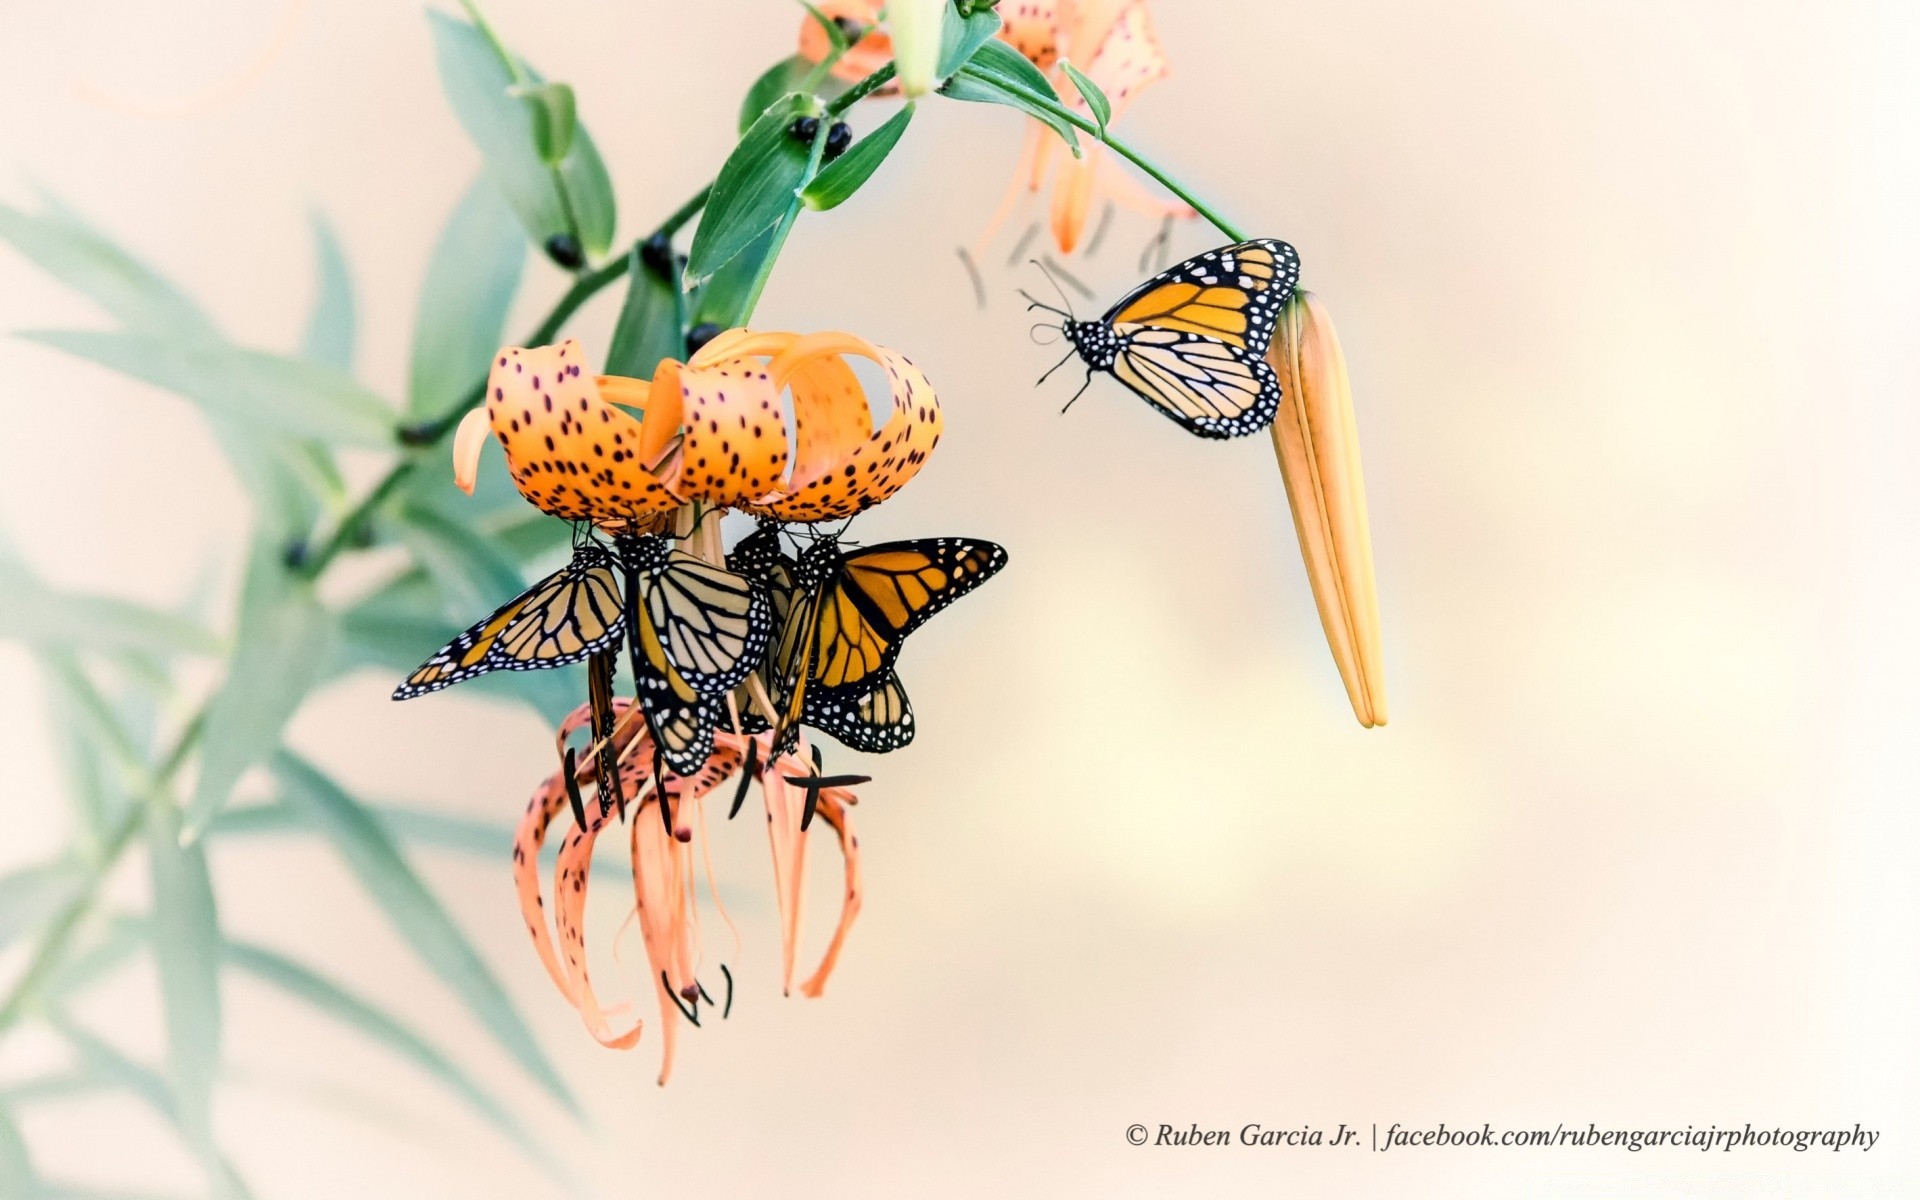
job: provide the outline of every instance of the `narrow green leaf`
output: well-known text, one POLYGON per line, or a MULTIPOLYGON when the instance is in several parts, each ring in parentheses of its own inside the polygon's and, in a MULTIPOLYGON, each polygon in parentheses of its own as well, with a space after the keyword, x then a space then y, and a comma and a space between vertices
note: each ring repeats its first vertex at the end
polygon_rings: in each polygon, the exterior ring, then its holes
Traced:
POLYGON ((23 338, 58 349, 194 400, 207 412, 251 430, 374 447, 390 447, 394 441, 394 415, 383 400, 340 371, 300 359, 208 342, 191 343, 153 335, 81 330, 42 330, 20 333, 23 338))
POLYGON ((530 66, 518 63, 524 78, 518 80, 486 34, 472 25, 436 12, 429 12, 442 84, 459 120, 481 151, 489 172, 535 244, 543 247, 555 234, 576 234, 589 255, 604 254, 611 243, 615 219, 611 184, 604 165, 585 127, 577 126, 570 146, 557 167, 551 169, 539 153, 532 112, 508 90, 527 82, 537 86, 545 82, 530 66))
POLYGON ((907 128, 916 107, 910 101, 870 134, 856 142, 839 158, 825 167, 802 191, 803 202, 811 209, 826 210, 836 207, 852 196, 873 174, 891 152, 907 128))
POLYGON ((804 0, 799 0, 811 18, 823 31, 834 49, 838 51, 844 51, 851 47, 851 41, 838 24, 815 5, 804 0))
POLYGON ((401 540, 438 586, 443 596, 442 614, 453 621, 471 625, 519 594, 527 584, 517 567, 492 543, 469 528, 432 510, 403 508, 396 516, 401 540))
MULTIPOLYGON (((39 656, 47 681, 50 714, 67 779, 69 795, 79 816, 80 851, 84 860, 98 852, 146 775, 148 755, 139 732, 130 731, 123 715, 100 692, 74 655, 58 650, 43 650, 39 656)), ((130 713, 150 723, 155 714, 150 711, 130 713)))
POLYGON ((356 309, 351 277, 345 255, 334 231, 324 216, 316 212, 312 217, 317 250, 318 278, 315 303, 302 341, 301 355, 314 362, 344 373, 352 369, 356 337, 356 309))
MULTIPOLYGON (((441 850, 469 855, 497 863, 512 845, 516 830, 504 824, 446 813, 371 803, 363 805, 395 840, 429 850, 441 850)), ((212 826, 211 835, 221 837, 314 833, 315 829, 299 810, 285 804, 273 803, 229 807, 212 826)))
POLYGON ((1111 103, 1102 89, 1067 60, 1062 60, 1060 65, 1085 101, 1096 123, 1104 134, 1111 117, 1111 103))
POLYGON ((575 97, 571 87, 562 83, 514 85, 508 92, 526 105, 531 115, 536 149, 543 161, 550 167, 557 167, 570 151, 577 124, 575 97))
POLYGON ((67 906, 80 892, 89 878, 89 872, 78 863, 63 859, 17 869, 0 876, 0 948, 7 946, 24 933, 37 928, 67 906))
POLYGON ((810 147, 789 134, 788 127, 798 117, 818 107, 810 97, 791 96, 767 109, 746 133, 719 172, 690 249, 686 273, 689 287, 705 281, 778 223, 790 207, 797 191, 805 181, 810 147))
POLYGON ((426 964, 451 988, 527 1073, 571 1110, 575 1103, 495 977, 434 896, 419 879, 378 819, 312 766, 285 751, 274 760, 285 802, 298 808, 325 831, 338 852, 394 926, 426 964))
POLYGON ((185 653, 205 655, 219 651, 221 643, 214 635, 177 616, 118 599, 61 592, 42 585, 17 564, 0 562, 0 639, 19 640, 44 649, 150 653, 165 656, 185 653))
POLYGON ((662 359, 685 357, 680 315, 672 282, 645 265, 638 247, 631 252, 627 293, 613 333, 605 365, 606 374, 650 380, 662 359))
POLYGON ((277 987, 404 1058, 456 1095, 490 1124, 507 1135, 525 1155, 551 1168, 551 1161, 503 1105, 439 1049, 401 1021, 361 997, 307 967, 265 947, 229 940, 225 948, 227 962, 277 987))
POLYGON ((1063 117, 1064 109, 1052 85, 1040 71, 1020 53, 1002 41, 990 40, 981 45, 967 62, 940 89, 942 94, 956 100, 1003 105, 1020 110, 1049 126, 1067 143, 1077 158, 1081 155, 1077 134, 1071 123, 1063 117))
POLYGON ((1002 20, 993 9, 983 9, 963 16, 958 5, 949 5, 943 19, 941 52, 938 61, 937 76, 942 79, 950 77, 964 65, 985 42, 993 38, 1002 29, 1002 20))
POLYGON ((45 990, 48 996, 58 1001, 84 991, 116 972, 149 944, 153 931, 152 922, 123 916, 106 921, 100 928, 93 941, 83 949, 71 954, 48 981, 45 990))
POLYGON ((28 1148, 8 1108, 0 1104, 0 1196, 17 1197, 21 1200, 37 1200, 45 1195, 42 1184, 34 1168, 28 1148))
POLYGON ((503 343, 506 317, 521 280, 526 254, 525 242, 514 215, 490 177, 482 174, 466 191, 437 241, 420 294, 415 323, 407 411, 415 417, 438 416, 486 377, 492 355, 503 343))
POLYGON ((181 1125, 195 1143, 211 1144, 210 1102, 220 1056, 221 1008, 218 980, 221 942, 214 898, 202 845, 182 846, 180 836, 180 812, 170 804, 155 803, 147 811, 147 840, 154 904, 153 939, 168 1039, 169 1074, 181 1125))
POLYGON ((843 94, 850 86, 848 82, 830 74, 823 75, 808 86, 808 82, 816 74, 816 64, 800 56, 796 55, 776 63, 759 77, 744 96, 738 119, 738 132, 744 135, 768 108, 793 93, 807 91, 823 100, 831 100, 843 94))
POLYGON ((242 595, 235 646, 225 683, 209 705, 197 784, 186 820, 187 837, 196 839, 225 803, 233 787, 250 767, 265 760, 279 743, 283 730, 309 691, 321 681, 334 648, 335 623, 319 602, 312 584, 285 568, 272 544, 259 544, 253 551, 242 595))
POLYGON ((46 272, 94 301, 130 329, 159 334, 208 338, 216 336, 208 319, 193 302, 153 269, 81 221, 71 210, 59 205, 46 214, 30 215, 0 204, 0 237, 46 272))

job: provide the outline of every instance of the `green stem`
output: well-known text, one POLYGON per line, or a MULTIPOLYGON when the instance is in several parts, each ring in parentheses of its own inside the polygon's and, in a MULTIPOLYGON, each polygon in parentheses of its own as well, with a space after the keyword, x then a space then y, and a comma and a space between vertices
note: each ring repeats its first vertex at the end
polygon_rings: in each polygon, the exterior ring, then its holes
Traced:
POLYGON ((892 80, 895 74, 894 64, 890 61, 858 82, 846 92, 828 103, 827 114, 836 117, 845 113, 856 103, 892 80))

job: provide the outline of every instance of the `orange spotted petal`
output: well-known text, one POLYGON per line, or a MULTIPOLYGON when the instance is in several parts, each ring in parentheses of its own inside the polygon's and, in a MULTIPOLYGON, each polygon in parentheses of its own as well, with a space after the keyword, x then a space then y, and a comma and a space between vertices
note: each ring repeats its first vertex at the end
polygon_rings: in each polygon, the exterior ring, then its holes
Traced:
POLYGON ((740 356, 704 367, 684 366, 670 359, 660 363, 651 392, 662 415, 678 400, 678 422, 685 438, 667 470, 674 494, 684 501, 698 499, 717 505, 740 505, 760 498, 774 490, 785 473, 788 457, 787 426, 777 387, 764 364, 753 358, 740 356))
MULTIPOLYGON (((1083 21, 1085 35, 1099 41, 1074 41, 1074 55, 1083 55, 1082 46, 1098 47, 1083 64, 1077 56, 1074 61, 1105 93, 1112 107, 1112 119, 1117 119, 1145 87, 1168 76, 1169 66, 1155 32, 1147 5, 1141 0, 1135 0, 1116 14, 1104 11, 1089 14, 1083 21)), ((1070 102, 1086 113, 1085 103, 1075 92, 1070 102)))
POLYGON ((999 7, 1003 22, 1000 37, 1043 71, 1051 71, 1059 56, 1061 0, 1016 0, 999 7))
POLYGON ((570 977, 560 968, 549 928, 539 874, 539 859, 548 830, 558 814, 568 803, 563 781, 557 773, 538 787, 529 802, 515 838, 513 853, 513 875, 523 914, 539 957, 556 986, 571 1004, 576 999, 570 977))
POLYGON ((638 520, 678 506, 679 502, 647 468, 650 453, 671 437, 671 426, 662 424, 663 413, 648 412, 645 426, 622 408, 605 400, 595 377, 583 375, 584 356, 576 340, 569 339, 555 346, 503 349, 497 357, 488 382, 488 410, 494 434, 502 444, 515 484, 529 501, 549 514, 568 520, 638 520))
POLYGON ((603 814, 596 802, 587 805, 588 828, 573 830, 563 842, 555 869, 554 916, 563 959, 573 986, 571 997, 592 1037, 611 1048, 625 1049, 635 1045, 642 1033, 642 1023, 636 1019, 629 1029, 614 1033, 589 981, 585 943, 585 901, 595 839, 613 819, 612 812, 603 814))
POLYGON ((803 995, 813 998, 820 997, 835 966, 845 940, 861 908, 863 894, 859 869, 858 838, 853 830, 847 809, 854 801, 853 795, 845 788, 822 789, 815 816, 830 825, 837 835, 844 862, 845 876, 841 915, 833 936, 816 971, 800 988, 803 995))
POLYGON ((799 753, 785 755, 767 766, 760 777, 760 789, 767 816, 775 879, 775 891, 782 932, 782 993, 791 993, 804 896, 805 852, 807 833, 800 828, 805 812, 805 789, 787 782, 787 776, 812 775, 811 764, 803 757, 807 745, 803 737, 799 753))

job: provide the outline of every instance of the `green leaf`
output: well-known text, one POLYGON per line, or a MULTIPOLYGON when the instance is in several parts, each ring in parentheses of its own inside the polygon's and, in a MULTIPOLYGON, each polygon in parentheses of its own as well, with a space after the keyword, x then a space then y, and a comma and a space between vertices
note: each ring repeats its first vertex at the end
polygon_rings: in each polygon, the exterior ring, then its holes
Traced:
POLYGON ((1111 118, 1111 103, 1101 88, 1068 61, 1062 60, 1061 65, 1070 80, 1086 102, 1093 117, 1103 135, 1111 118))
POLYGON ((312 583, 286 569, 272 544, 259 544, 254 549, 242 595, 235 647, 225 683, 209 704, 198 780, 186 821, 188 838, 197 838, 224 805, 235 784, 250 767, 265 760, 279 743, 283 730, 308 693, 325 675, 336 631, 334 623, 317 598, 312 583))
POLYGON ((191 399, 211 414, 252 431, 383 448, 394 444, 394 415, 382 399, 337 370, 301 359, 208 342, 189 342, 146 334, 74 330, 27 331, 18 336, 61 350, 191 399))
MULTIPOLYGON (((497 863, 512 845, 516 831, 507 825, 446 813, 367 803, 361 806, 371 813, 395 840, 431 850, 441 850, 471 855, 497 863)), ((300 810, 281 803, 230 806, 213 825, 210 833, 221 838, 315 832, 300 810)))
POLYGON ((0 237, 46 272, 90 298, 130 329, 159 334, 210 338, 216 336, 212 326, 196 305, 157 272, 81 221, 75 213, 61 205, 42 215, 30 215, 0 204, 0 237))
POLYGON ((839 158, 825 167, 802 191, 802 201, 812 210, 827 210, 836 207, 854 194, 873 174, 890 153, 906 130, 914 111, 914 104, 909 102, 871 133, 854 144, 839 158))
POLYGON ((146 829, 154 905, 153 938, 167 1032, 171 1086, 181 1124, 191 1140, 203 1145, 211 1143, 210 1102, 220 1056, 221 1008, 218 980, 221 943, 214 898, 202 844, 181 845, 179 813, 171 804, 154 804, 148 808, 146 829))
POLYGON ((315 212, 313 222, 318 258, 318 284, 315 303, 302 341, 301 355, 313 362, 343 372, 351 371, 356 339, 356 309, 350 273, 346 259, 335 232, 323 216, 315 212))
POLYGON ((123 600, 61 592, 44 586, 18 564, 0 560, 0 638, 22 641, 45 649, 151 653, 160 655, 217 653, 222 643, 214 635, 177 616, 123 600))
POLYGON ((831 100, 841 95, 852 85, 830 74, 823 74, 815 80, 817 64, 797 55, 776 63, 759 77, 746 93, 738 118, 738 132, 744 135, 769 108, 791 94, 809 92, 823 100, 831 100))
POLYGON ((152 922, 122 916, 107 921, 93 942, 83 950, 69 955, 48 981, 45 990, 47 995, 58 1000, 88 989, 123 966, 139 951, 148 946, 153 933, 152 922))
POLYGON ((713 323, 724 329, 739 326, 743 309, 766 258, 776 250, 774 245, 777 229, 769 229, 728 263, 717 270, 695 293, 689 323, 695 326, 705 323, 713 323))
POLYGON ((949 5, 943 19, 941 49, 938 61, 937 76, 942 79, 950 77, 964 65, 985 42, 993 38, 1002 29, 1002 20, 993 9, 984 9, 963 15, 957 5, 949 5))
POLYGON ((1030 61, 1003 41, 989 40, 980 46, 971 58, 940 89, 943 94, 955 100, 1004 105, 1024 112, 1052 128, 1069 146, 1077 158, 1081 155, 1078 137, 1051 83, 1030 61))
POLYGON ((21 1200, 34 1200, 45 1195, 42 1184, 35 1170, 26 1144, 7 1107, 0 1105, 0 1196, 17 1197, 21 1200))
POLYGON ((466 526, 428 509, 408 508, 399 512, 400 538, 438 586, 444 599, 441 612, 451 621, 471 624, 491 613, 524 590, 526 582, 519 570, 498 548, 466 526))
POLYGON ((533 130, 536 149, 543 161, 550 167, 558 167, 571 148, 577 125, 575 97, 571 86, 561 83, 514 85, 508 92, 526 105, 533 119, 533 130))
POLYGON ((37 928, 67 906, 84 889, 90 873, 78 863, 64 859, 17 869, 0 876, 0 948, 5 947, 25 932, 37 928))
POLYGON ((536 245, 544 246, 555 234, 576 234, 588 255, 603 255, 611 243, 615 219, 611 184, 604 165, 586 129, 577 125, 568 151, 557 167, 550 167, 540 154, 532 111, 508 90, 517 85, 540 85, 545 81, 523 62, 507 60, 480 28, 437 12, 429 12, 442 84, 459 120, 483 155, 488 171, 536 245))
POLYGON ((645 264, 637 246, 631 253, 627 293, 613 333, 605 365, 606 374, 649 380, 663 359, 684 357, 684 331, 680 328, 681 317, 673 284, 645 264))
POLYGON ((702 283, 776 225, 791 207, 797 190, 805 183, 810 147, 789 135, 788 127, 799 115, 818 115, 818 105, 809 97, 795 95, 768 108, 743 137, 716 177, 712 192, 692 242, 686 273, 689 286, 702 283))
POLYGON ((552 1168, 552 1162, 503 1105, 441 1051, 408 1026, 366 1000, 307 967, 265 947, 229 940, 225 948, 227 961, 288 993, 410 1062, 461 1099, 490 1124, 505 1134, 529 1158, 552 1168))
MULTIPOLYGON (((100 851, 134 792, 141 788, 146 776, 148 755, 140 735, 129 730, 122 714, 101 693, 73 655, 57 650, 43 650, 40 657, 48 685, 50 714, 67 778, 68 790, 78 815, 78 845, 83 858, 90 859, 100 851)), ((138 705, 132 717, 151 718, 146 705, 138 705)))
POLYGON ((305 761, 285 751, 274 760, 284 799, 322 828, 365 889, 416 953, 457 995, 528 1074, 571 1110, 575 1103, 497 980, 433 895, 420 880, 376 817, 305 761))
POLYGON ((466 191, 436 243, 419 299, 414 332, 408 400, 408 415, 422 418, 439 416, 486 378, 492 356, 503 344, 507 314, 520 284, 527 251, 513 212, 490 177, 482 174, 466 191))

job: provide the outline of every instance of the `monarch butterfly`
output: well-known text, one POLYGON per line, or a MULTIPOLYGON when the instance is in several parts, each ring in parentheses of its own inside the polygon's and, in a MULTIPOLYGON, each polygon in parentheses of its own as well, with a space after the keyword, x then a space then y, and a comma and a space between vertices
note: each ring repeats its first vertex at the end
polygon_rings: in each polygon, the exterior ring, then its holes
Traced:
POLYGON ((586 659, 595 652, 616 647, 622 636, 621 605, 612 556, 598 543, 586 541, 575 547, 572 561, 464 632, 415 670, 393 693, 394 700, 412 699, 497 669, 530 670, 563 666, 586 659))
MULTIPOLYGON (((813 688, 802 699, 800 723, 823 731, 851 749, 868 753, 886 753, 911 743, 915 732, 913 713, 903 686, 895 673, 889 670, 869 692, 851 699, 813 688)), ((793 604, 796 562, 782 550, 775 527, 768 524, 740 542, 728 557, 729 567, 743 575, 767 581, 776 628, 784 629, 793 604)), ((741 722, 741 733, 761 733, 769 727, 750 693, 736 694, 735 707, 741 722)), ((777 685, 770 659, 758 668, 762 696, 771 697, 777 685)))
POLYGON ((838 738, 838 729, 880 745, 911 735, 911 711, 896 680, 888 687, 903 639, 931 617, 996 574, 1006 563, 1006 551, 993 543, 965 538, 938 538, 889 543, 845 553, 834 538, 823 538, 807 550, 793 567, 793 596, 772 653, 773 696, 781 711, 775 748, 779 753, 793 748, 800 724, 817 723, 838 738), (887 723, 871 730, 857 724, 870 714, 887 723))
POLYGON ((622 536, 615 540, 627 587, 626 625, 639 705, 663 762, 677 775, 697 774, 710 756, 718 712, 713 700, 740 684, 764 657, 773 630, 770 603, 766 588, 741 575, 670 547, 662 538, 622 536))
POLYGON ((1275 239, 1261 239, 1218 248, 1168 269, 1131 291, 1096 321, 1078 322, 1071 314, 1029 298, 1030 305, 1062 316, 1061 331, 1089 371, 1108 371, 1159 411, 1198 437, 1221 439, 1244 436, 1271 424, 1281 400, 1280 381, 1264 359, 1282 306, 1291 295, 1299 275, 1299 258, 1291 246, 1275 239))

